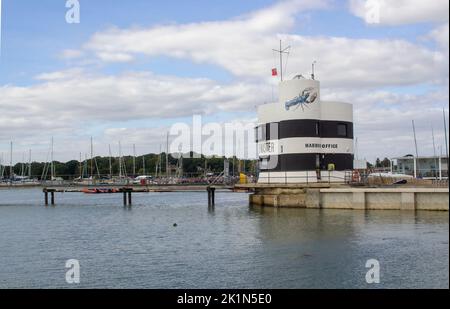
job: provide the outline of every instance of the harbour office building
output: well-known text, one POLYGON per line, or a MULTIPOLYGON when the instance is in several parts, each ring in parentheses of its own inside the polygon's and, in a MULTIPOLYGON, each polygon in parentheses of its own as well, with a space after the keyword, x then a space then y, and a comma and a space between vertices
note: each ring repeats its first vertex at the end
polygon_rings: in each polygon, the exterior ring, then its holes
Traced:
POLYGON ((353 105, 348 103, 329 101, 322 101, 320 97, 320 81, 306 79, 298 75, 295 79, 279 82, 279 102, 258 106, 258 125, 256 135, 257 140, 260 172, 258 179, 258 183, 299 183, 327 181, 338 182, 343 182, 348 171, 352 171, 354 159, 353 150, 353 105))

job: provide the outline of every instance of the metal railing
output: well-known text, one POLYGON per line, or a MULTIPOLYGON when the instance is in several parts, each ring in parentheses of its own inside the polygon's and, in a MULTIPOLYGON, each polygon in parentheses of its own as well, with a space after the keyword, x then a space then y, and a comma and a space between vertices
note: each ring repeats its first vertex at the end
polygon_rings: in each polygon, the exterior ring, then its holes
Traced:
POLYGON ((348 184, 357 182, 358 184, 360 181, 360 179, 356 179, 355 174, 351 171, 346 171, 340 172, 336 175, 336 171, 321 171, 320 173, 315 171, 305 171, 303 175, 296 176, 288 175, 288 172, 284 172, 284 175, 280 176, 275 176, 269 172, 267 172, 267 177, 259 177, 258 183, 267 184, 280 184, 301 183, 305 184, 316 183, 346 183, 348 184))

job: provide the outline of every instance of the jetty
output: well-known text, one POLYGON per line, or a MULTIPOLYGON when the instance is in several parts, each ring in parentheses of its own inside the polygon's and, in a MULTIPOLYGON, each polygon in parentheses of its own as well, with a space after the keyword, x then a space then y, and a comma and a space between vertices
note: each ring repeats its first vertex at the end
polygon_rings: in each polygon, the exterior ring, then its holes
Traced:
POLYGON ((436 187, 398 186, 373 187, 369 186, 354 186, 343 184, 321 183, 313 184, 258 184, 236 185, 236 189, 247 190, 255 192, 249 196, 249 202, 251 205, 282 208, 338 209, 357 210, 403 210, 414 211, 418 210, 441 211, 449 211, 449 188, 436 187))
POLYGON ((215 206, 215 191, 233 191, 235 186, 217 185, 212 186, 210 185, 191 185, 187 186, 177 185, 168 185, 166 186, 127 186, 125 187, 109 186, 71 187, 60 186, 50 187, 44 187, 42 191, 44 195, 44 203, 46 206, 50 205, 56 205, 56 199, 55 197, 56 193, 83 193, 87 195, 119 194, 123 196, 123 206, 132 206, 132 194, 143 193, 153 193, 176 192, 207 192, 208 196, 208 206, 215 206))

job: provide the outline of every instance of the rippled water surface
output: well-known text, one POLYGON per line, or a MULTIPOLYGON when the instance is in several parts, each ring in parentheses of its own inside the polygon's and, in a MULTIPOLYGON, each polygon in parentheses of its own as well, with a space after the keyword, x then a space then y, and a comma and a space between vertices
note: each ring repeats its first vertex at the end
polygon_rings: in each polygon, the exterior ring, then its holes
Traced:
POLYGON ((215 209, 208 209, 206 192, 176 193, 146 193, 133 195, 133 208, 123 208, 120 194, 106 195, 86 195, 75 193, 56 194, 57 207, 43 207, 43 194, 39 189, 23 190, 0 190, 0 288, 251 288, 449 288, 449 218, 446 212, 355 211, 333 210, 276 209, 248 207, 248 194, 217 192, 215 209), (81 266, 81 284, 74 286, 68 285, 65 280, 67 259, 79 259, 81 266), (365 279, 367 270, 364 265, 368 259, 378 259, 381 266, 381 284, 368 286, 365 279))

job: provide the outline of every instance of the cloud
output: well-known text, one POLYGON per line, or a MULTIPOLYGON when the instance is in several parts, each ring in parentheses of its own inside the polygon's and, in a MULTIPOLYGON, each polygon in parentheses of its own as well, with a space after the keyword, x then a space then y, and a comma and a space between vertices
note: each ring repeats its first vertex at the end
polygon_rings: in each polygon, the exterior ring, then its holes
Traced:
POLYGON ((71 69, 63 71, 58 71, 46 73, 42 73, 36 76, 35 77, 36 80, 43 81, 58 81, 65 80, 77 77, 79 77, 83 74, 84 70, 80 68, 73 68, 75 69, 71 69))
POLYGON ((444 22, 449 20, 449 0, 443 0, 424 1, 420 0, 349 0, 350 11, 356 16, 361 18, 367 23, 373 24, 390 25, 394 26, 399 25, 429 22, 444 22))
POLYGON ((447 23, 436 28, 429 33, 427 37, 435 41, 441 49, 446 50, 448 54, 449 46, 449 23, 447 23))
POLYGON ((171 76, 162 76, 149 73, 126 73, 116 76, 96 75, 74 69, 72 70, 40 74, 37 78, 43 82, 31 86, 23 87, 8 85, 0 87, 0 94, 2 110, 0 114, 0 138, 8 138, 13 135, 20 136, 22 131, 24 135, 50 134, 51 131, 65 130, 69 131, 87 125, 93 126, 99 123, 123 122, 144 119, 168 119, 187 116, 194 114, 208 114, 231 111, 235 112, 252 110, 262 98, 270 96, 270 87, 261 84, 237 82, 228 84, 221 84, 209 79, 199 78, 182 78, 171 76))
MULTIPOLYGON (((222 83, 206 78, 183 78, 146 72, 128 72, 111 75, 96 74, 81 68, 43 73, 35 77, 38 83, 28 86, 0 85, 0 140, 7 141, 12 138, 46 149, 48 145, 37 142, 52 135, 59 136, 59 160, 75 158, 79 151, 88 151, 88 139, 76 140, 92 132, 99 138, 98 153, 107 154, 107 142, 116 145, 118 140, 123 139, 124 152, 129 150, 129 144, 134 143, 152 151, 158 151, 161 138, 168 129, 165 125, 152 125, 153 120, 162 120, 168 124, 180 117, 189 117, 193 114, 206 114, 221 117, 224 113, 253 112, 256 106, 271 100, 274 79, 270 77, 270 69, 278 63, 271 48, 275 48, 279 39, 292 46, 287 73, 288 77, 298 73, 307 75, 314 60, 318 61, 316 74, 323 84, 322 95, 324 99, 354 102, 356 127, 361 155, 373 160, 372 156, 400 156, 413 151, 411 140, 411 120, 416 119, 421 152, 431 154, 430 137, 430 124, 442 122, 442 107, 448 103, 448 40, 448 13, 433 13, 439 1, 427 3, 428 7, 422 12, 411 13, 416 7, 398 13, 395 24, 425 21, 441 22, 425 38, 437 43, 435 49, 401 39, 359 39, 325 36, 308 36, 290 33, 297 21, 296 14, 306 10, 327 8, 328 1, 301 0, 281 2, 262 10, 224 21, 161 25, 148 28, 112 29, 95 33, 79 50, 65 50, 62 55, 65 59, 92 64, 93 57, 106 65, 115 62, 128 62, 140 56, 149 57, 164 56, 191 61, 197 64, 214 64, 232 73, 235 77, 232 82, 222 83), (424 85, 434 87, 420 95, 398 93, 381 89, 392 89, 398 86, 420 87, 424 85)), ((389 12, 406 4, 399 0, 396 6, 390 2, 389 12)), ((443 141, 443 135, 436 129, 436 139, 443 141)), ((355 11, 362 1, 351 1, 355 11)), ((382 23, 393 24, 393 19, 382 19, 382 23)))
POLYGON ((355 134, 359 142, 359 157, 373 161, 378 157, 396 157, 415 152, 411 120, 415 120, 420 155, 433 155, 432 128, 434 126, 436 145, 441 146, 445 154, 445 141, 442 111, 445 106, 448 116, 448 104, 449 96, 448 89, 437 88, 428 90, 421 94, 402 94, 379 90, 372 92, 361 90, 322 89, 322 99, 327 100, 338 100, 352 102, 354 106, 355 134))
POLYGON ((271 79, 270 69, 278 65, 276 56, 272 50, 276 46, 279 39, 292 46, 287 73, 309 74, 313 60, 318 61, 317 75, 328 86, 337 87, 370 87, 404 85, 413 85, 427 81, 437 83, 445 82, 448 74, 448 57, 444 51, 432 49, 400 39, 353 39, 342 37, 318 36, 303 36, 296 34, 287 34, 295 22, 295 14, 302 10, 326 7, 326 2, 319 2, 314 6, 312 1, 289 1, 277 4, 272 7, 234 19, 224 21, 156 26, 144 29, 138 28, 122 29, 114 28, 96 33, 83 47, 84 51, 105 62, 119 62, 130 61, 141 55, 148 57, 164 56, 191 61, 200 64, 213 64, 226 70, 238 78, 259 80, 267 82, 271 79))
MULTIPOLYGON (((53 135, 58 137, 58 160, 75 159, 80 151, 88 152, 88 133, 96 135, 96 153, 106 155, 108 142, 116 151, 118 141, 122 140, 124 154, 130 150, 130 146, 134 143, 144 152, 159 151, 159 145, 165 144, 164 137, 171 123, 178 117, 190 117, 195 113, 216 116, 224 113, 242 111, 249 112, 254 111, 254 106, 262 103, 262 98, 271 96, 267 84, 240 83, 222 84, 208 79, 182 78, 170 76, 161 76, 150 73, 128 73, 117 76, 105 76, 73 70, 43 74, 50 77, 35 85, 26 87, 2 86, 0 90, 2 101, 2 112, 0 116, 0 140, 7 141, 13 136, 16 141, 33 145, 38 141, 45 142, 53 135), (166 119, 167 125, 154 125, 152 121, 166 119)), ((421 154, 432 154, 431 133, 431 124, 435 124, 437 144, 443 145, 442 108, 448 101, 448 88, 427 89, 423 94, 401 94, 384 90, 367 91, 363 89, 322 88, 323 100, 339 100, 353 103, 355 110, 355 127, 361 156, 373 160, 373 156, 400 156, 413 150, 411 140, 411 120, 416 120, 421 154)), ((40 158, 45 161, 46 145, 37 145, 41 150, 40 158)))
POLYGON ((84 55, 83 51, 79 50, 69 49, 67 49, 63 51, 61 55, 62 58, 68 60, 80 58, 84 55))

